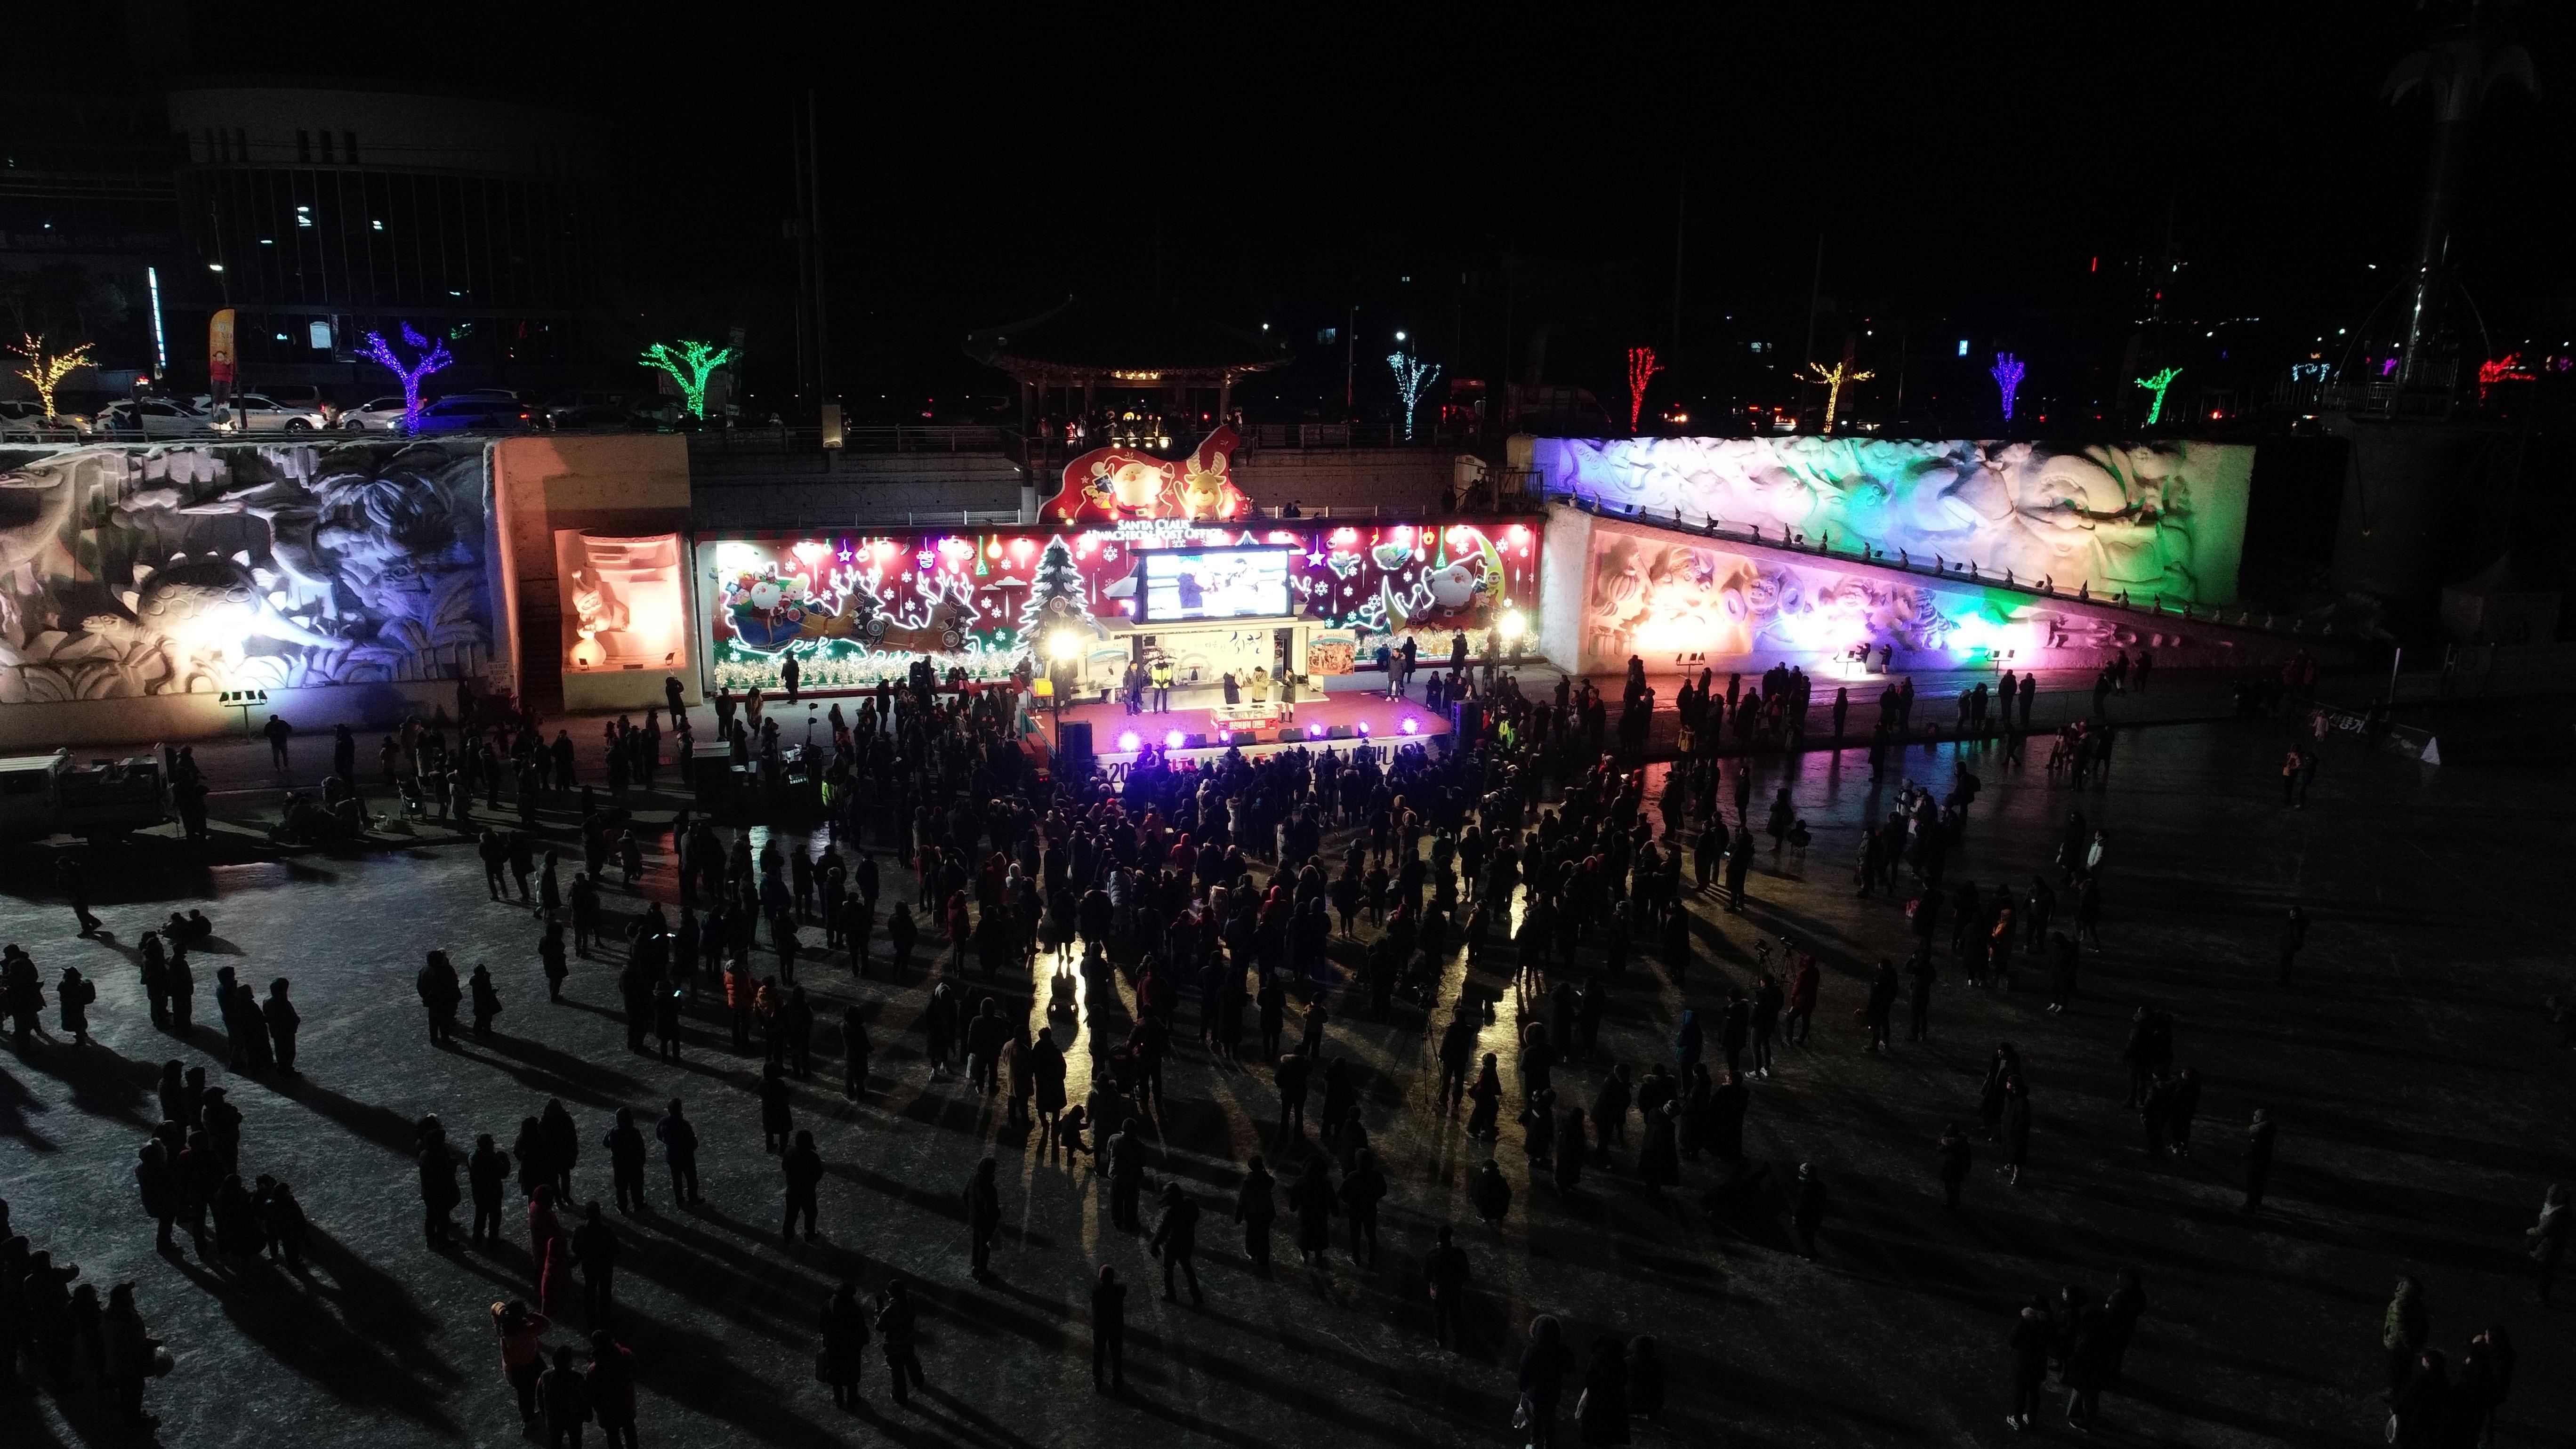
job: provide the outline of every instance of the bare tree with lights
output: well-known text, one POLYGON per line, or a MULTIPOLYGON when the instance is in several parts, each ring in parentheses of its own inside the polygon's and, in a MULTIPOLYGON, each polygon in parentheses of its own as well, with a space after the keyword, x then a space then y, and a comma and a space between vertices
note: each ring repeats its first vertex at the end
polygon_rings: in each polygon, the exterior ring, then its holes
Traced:
POLYGON ((702 341, 682 339, 675 344, 654 343, 645 349, 639 360, 645 366, 668 375, 681 392, 684 404, 691 416, 705 420, 705 395, 714 373, 735 357, 733 350, 702 341))
POLYGON ((1838 409, 1840 392, 1846 384, 1867 380, 1875 376, 1874 371, 1864 369, 1854 370, 1849 362, 1838 362, 1827 368, 1824 364, 1811 362, 1807 365, 1813 380, 1823 383, 1828 389, 1827 403, 1821 431, 1829 435, 1832 431, 1838 409))
POLYGON ((1631 434, 1638 430, 1644 397, 1651 378, 1663 369, 1651 347, 1633 347, 1627 351, 1627 377, 1631 398, 1631 434))
POLYGON ((13 345, 11 350, 28 360, 29 366, 15 370, 16 374, 30 383, 36 391, 45 415, 50 419, 56 415, 55 396, 57 387, 64 378, 80 367, 90 364, 90 352, 95 344, 84 342, 64 351, 47 354, 41 334, 23 334, 23 344, 13 345))
POLYGON ((361 352, 396 375, 402 386, 404 398, 404 427, 406 432, 416 432, 421 412, 420 383, 426 377, 449 366, 453 359, 443 339, 425 338, 406 321, 399 326, 405 344, 415 352, 415 360, 407 365, 401 361, 381 333, 372 331, 366 334, 361 352))
POLYGON ((1389 354, 1388 359, 1404 409, 1404 432, 1408 442, 1414 438, 1416 410, 1421 397, 1442 371, 1437 364, 1426 364, 1410 353, 1399 351, 1389 354))

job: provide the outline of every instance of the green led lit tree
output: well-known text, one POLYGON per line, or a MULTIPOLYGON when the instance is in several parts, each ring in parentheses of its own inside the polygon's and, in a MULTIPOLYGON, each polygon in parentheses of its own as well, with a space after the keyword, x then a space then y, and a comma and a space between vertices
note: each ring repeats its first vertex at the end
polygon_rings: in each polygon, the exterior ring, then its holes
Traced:
POLYGON ((705 418, 705 396, 712 374, 736 356, 731 348, 720 348, 709 342, 681 339, 675 344, 652 343, 638 360, 644 365, 667 374, 680 390, 689 413, 700 420, 705 418))
POLYGON ((2147 425, 2154 426, 2159 422, 2167 391, 2179 375, 2181 368, 2169 366, 2150 376, 2133 379, 2133 384, 2149 391, 2152 396, 2151 409, 2146 421, 2147 425))

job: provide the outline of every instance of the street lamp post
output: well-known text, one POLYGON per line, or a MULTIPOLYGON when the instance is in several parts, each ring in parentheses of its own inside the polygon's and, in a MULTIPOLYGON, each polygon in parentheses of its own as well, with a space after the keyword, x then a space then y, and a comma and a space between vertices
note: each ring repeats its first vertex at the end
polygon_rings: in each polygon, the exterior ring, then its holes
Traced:
POLYGON ((1049 663, 1050 700, 1055 716, 1055 735, 1060 745, 1061 731, 1061 717, 1066 684, 1071 674, 1070 667, 1080 654, 1081 642, 1071 627, 1061 627, 1048 634, 1044 651, 1049 663))

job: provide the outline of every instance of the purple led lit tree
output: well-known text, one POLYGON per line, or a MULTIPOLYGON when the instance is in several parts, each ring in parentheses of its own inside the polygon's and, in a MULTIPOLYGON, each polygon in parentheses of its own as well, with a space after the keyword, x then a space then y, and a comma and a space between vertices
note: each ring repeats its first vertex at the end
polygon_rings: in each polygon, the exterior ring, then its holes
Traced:
POLYGON ((404 342, 418 354, 417 362, 408 367, 401 363, 380 332, 366 333, 363 353, 396 375, 401 383, 405 400, 404 428, 407 433, 415 431, 421 410, 419 384, 423 378, 450 365, 453 359, 443 340, 426 339, 406 321, 399 325, 404 342))
POLYGON ((2017 390, 2025 375, 2025 365, 2010 352, 1998 353, 1990 374, 1999 387, 2002 417, 2007 422, 2011 421, 2015 411, 2017 390))

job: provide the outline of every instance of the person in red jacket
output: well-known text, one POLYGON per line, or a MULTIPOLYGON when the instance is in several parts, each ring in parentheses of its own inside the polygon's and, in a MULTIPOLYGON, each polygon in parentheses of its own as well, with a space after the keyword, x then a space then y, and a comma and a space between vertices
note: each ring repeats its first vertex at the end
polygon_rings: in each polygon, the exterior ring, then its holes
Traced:
POLYGON ((632 1356, 606 1329, 594 1332, 590 1339, 592 1358, 584 1376, 589 1405, 610 1449, 637 1449, 637 1404, 632 1356))
POLYGON ((1787 1039, 1804 1043, 1812 1029, 1812 1019, 1817 1003, 1821 975, 1815 958, 1811 953, 1802 955, 1792 981, 1789 998, 1787 1039))

